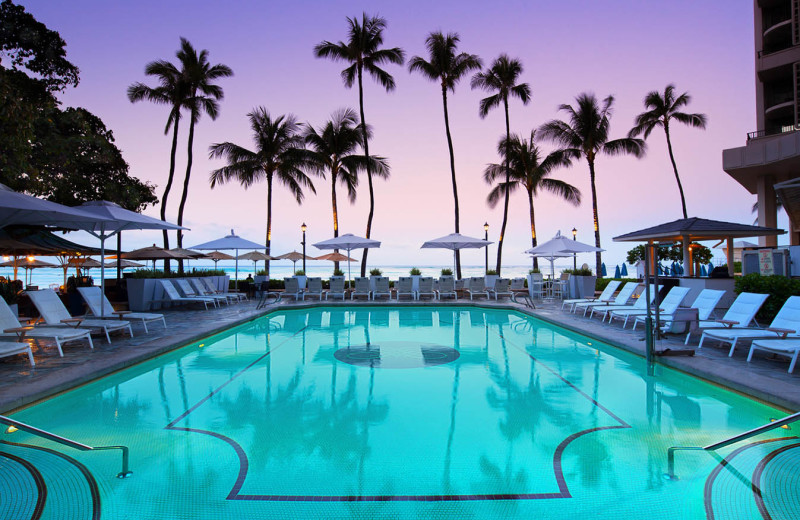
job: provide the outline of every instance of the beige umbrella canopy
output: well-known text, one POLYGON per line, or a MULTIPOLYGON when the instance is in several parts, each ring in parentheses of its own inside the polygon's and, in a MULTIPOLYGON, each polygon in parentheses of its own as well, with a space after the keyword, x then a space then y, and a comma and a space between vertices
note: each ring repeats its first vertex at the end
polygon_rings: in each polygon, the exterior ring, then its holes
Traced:
POLYGON ((129 268, 136 268, 145 267, 147 265, 136 262, 129 260, 123 259, 118 262, 116 261, 106 263, 106 268, 117 268, 118 264, 122 269, 129 268))
POLYGON ((67 265, 71 267, 86 268, 97 268, 101 266, 100 262, 91 258, 87 257, 76 257, 68 259, 67 265))
POLYGON ((336 252, 335 253, 331 253, 317 257, 311 259, 320 260, 326 260, 336 262, 340 262, 344 261, 351 262, 356 260, 340 253, 336 252))
MULTIPOLYGON (((36 268, 48 268, 59 267, 58 265, 47 262, 31 257, 25 257, 27 258, 14 259, 6 262, 0 263, 0 267, 15 267, 15 277, 16 275, 16 268, 22 267, 27 272, 36 268)), ((30 280, 25 279, 26 285, 30 285, 30 280)), ((32 280, 32 273, 31 278, 32 280)))
POLYGON ((296 272, 296 262, 304 259, 309 260, 315 260, 316 258, 309 256, 305 256, 301 253, 296 251, 292 251, 292 252, 281 255, 274 258, 281 260, 285 259, 289 260, 293 262, 293 272, 296 272))
POLYGON ((153 260, 153 269, 155 269, 155 261, 161 259, 190 259, 191 257, 183 254, 170 251, 153 245, 153 246, 142 248, 126 253, 122 253, 121 257, 124 259, 143 260, 153 260))
POLYGON ((199 251, 183 248, 173 248, 169 250, 171 252, 185 255, 191 258, 206 258, 207 256, 206 254, 199 251))
POLYGON ((217 266, 217 262, 221 260, 233 260, 234 258, 233 256, 219 251, 213 251, 210 253, 206 254, 206 258, 209 258, 213 260, 216 268, 217 266))
POLYGON ((261 252, 257 251, 252 251, 238 256, 237 259, 242 260, 250 260, 254 262, 254 270, 256 270, 257 262, 262 261, 267 262, 265 261, 277 259, 276 258, 261 252))

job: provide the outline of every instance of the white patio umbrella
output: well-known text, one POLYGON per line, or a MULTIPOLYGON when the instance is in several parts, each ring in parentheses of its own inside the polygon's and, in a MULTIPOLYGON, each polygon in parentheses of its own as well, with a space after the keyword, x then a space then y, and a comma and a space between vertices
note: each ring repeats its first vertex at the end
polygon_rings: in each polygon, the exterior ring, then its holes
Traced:
MULTIPOLYGON (((531 257, 535 257, 544 259, 549 261, 551 265, 551 278, 555 277, 554 276, 554 261, 558 258, 565 258, 572 257, 572 254, 562 253, 541 253, 537 254, 531 254, 531 257)), ((526 253, 530 251, 529 249, 526 253)))
POLYGON ((82 209, 69 207, 17 192, 0 183, 0 228, 13 224, 44 225, 55 226, 70 229, 85 229, 83 226, 107 219, 92 213, 88 213, 82 209))
POLYGON ((191 247, 190 249, 201 250, 235 250, 235 257, 237 257, 235 261, 235 285, 238 289, 238 250, 242 249, 244 250, 265 249, 265 245, 254 242, 235 235, 234 230, 231 228, 231 234, 219 239, 214 240, 191 247))
MULTIPOLYGON (((324 250, 346 249, 348 258, 352 249, 376 248, 380 248, 381 242, 375 240, 362 237, 351 234, 346 234, 332 238, 312 245, 319 249, 324 250)), ((351 278, 350 263, 348 261, 348 282, 351 278)))
POLYGON ((456 271, 456 251, 468 248, 480 248, 487 247, 494 242, 482 239, 465 236, 458 233, 452 233, 452 234, 424 242, 421 248, 439 248, 453 250, 454 268, 454 274, 456 271))
MULTIPOLYGON (((605 250, 594 246, 577 241, 561 235, 560 231, 550 240, 525 251, 525 253, 537 256, 542 258, 558 258, 554 255, 563 254, 567 257, 577 253, 605 251, 605 250)), ((551 259, 551 276, 554 276, 553 260, 551 259)))
MULTIPOLYGON (((75 223, 76 229, 83 229, 101 240, 101 258, 105 257, 105 240, 124 230, 163 229, 169 230, 188 229, 159 219, 143 215, 139 213, 125 209, 114 203, 106 201, 91 201, 78 206, 79 210, 94 216, 99 220, 93 223, 75 223)), ((101 264, 101 294, 105 294, 105 281, 104 276, 105 264, 101 264)), ((101 317, 105 308, 101 306, 101 317)))

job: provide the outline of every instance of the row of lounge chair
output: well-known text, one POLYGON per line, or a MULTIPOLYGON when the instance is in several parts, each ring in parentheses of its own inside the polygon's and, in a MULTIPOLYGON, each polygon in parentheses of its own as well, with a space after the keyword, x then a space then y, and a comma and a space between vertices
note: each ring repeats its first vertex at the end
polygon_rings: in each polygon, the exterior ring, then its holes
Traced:
MULTIPOLYGON (((721 319, 711 319, 711 315, 724 294, 723 290, 704 289, 690 306, 698 311, 698 327, 702 332, 697 348, 701 349, 708 339, 731 345, 727 356, 732 357, 739 340, 750 340, 751 344, 747 359, 750 363, 755 351, 761 350, 790 357, 789 373, 793 372, 800 354, 800 296, 789 297, 768 327, 760 327, 755 318, 757 313, 770 295, 744 292, 739 294, 721 319)), ((612 280, 598 298, 564 300, 562 308, 574 313, 580 309, 591 318, 596 313, 602 315, 603 321, 607 318, 610 324, 616 319, 622 320, 623 329, 632 318, 634 328, 646 320, 646 298, 640 297, 634 303, 630 303, 638 282, 627 282, 612 301, 612 296, 621 283, 612 280)), ((675 315, 690 290, 685 287, 673 287, 658 305, 663 331, 669 330, 676 319, 675 315)), ((652 284, 650 289, 651 303, 658 291, 652 284)), ((686 335, 685 344, 689 345, 692 335, 691 329, 686 335)))
POLYGON ((217 290, 208 278, 177 278, 175 279, 162 279, 158 280, 165 297, 159 301, 177 304, 202 304, 206 310, 210 306, 217 308, 223 303, 228 304, 248 300, 247 294, 236 292, 224 292, 217 290))
MULTIPOLYGON (((458 298, 457 283, 452 276, 441 276, 436 284, 432 277, 419 277, 417 290, 413 288, 413 279, 409 277, 400 277, 394 288, 395 301, 399 301, 403 296, 413 300, 420 300, 426 296, 435 301, 447 297, 458 298)), ((339 298, 346 299, 345 281, 343 277, 335 276, 330 278, 330 290, 323 289, 322 279, 318 277, 307 278, 307 289, 301 289, 297 277, 284 278, 285 289, 284 296, 290 296, 297 300, 303 300, 307 297, 314 297, 325 300, 339 298)), ((372 301, 385 296, 391 302, 393 293, 388 277, 377 276, 371 279, 366 277, 356 277, 354 288, 350 295, 351 301, 361 297, 372 301)), ((502 296, 512 297, 511 280, 502 278, 496 280, 493 288, 487 288, 483 277, 467 278, 463 289, 464 293, 469 295, 471 300, 479 296, 497 300, 502 296)))

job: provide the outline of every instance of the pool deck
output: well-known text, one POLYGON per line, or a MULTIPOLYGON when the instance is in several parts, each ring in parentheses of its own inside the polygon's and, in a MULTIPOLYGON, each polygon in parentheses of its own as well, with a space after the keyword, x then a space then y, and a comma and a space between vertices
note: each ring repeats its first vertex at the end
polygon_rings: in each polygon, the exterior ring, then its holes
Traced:
MULTIPOLYGON (((6 413, 155 356, 175 349, 278 309, 318 306, 318 302, 283 302, 257 311, 255 302, 236 304, 209 311, 186 309, 164 311, 169 327, 166 331, 160 324, 151 324, 149 334, 144 334, 141 325, 134 325, 135 338, 113 336, 111 345, 97 336, 94 340, 95 349, 91 351, 85 343, 63 346, 65 356, 61 358, 54 347, 33 347, 37 366, 32 369, 24 355, 0 358, 0 413, 6 413)), ((658 362, 773 404, 793 412, 800 410, 800 369, 791 375, 787 372, 788 358, 756 355, 752 363, 745 362, 749 346, 738 347, 732 359, 727 356, 728 349, 719 348, 711 341, 708 346, 696 351, 694 356, 658 356, 658 362)), ((457 300, 412 302, 402 301, 398 305, 475 305, 518 310, 580 333, 592 336, 619 348, 645 356, 644 331, 623 330, 618 321, 611 325, 561 311, 559 302, 536 302, 536 309, 532 310, 509 301, 489 302, 482 298, 473 302, 463 299, 457 300)), ((658 341, 656 349, 683 349, 683 334, 658 341)), ((386 305, 385 300, 379 302, 322 302, 323 305, 386 305)))

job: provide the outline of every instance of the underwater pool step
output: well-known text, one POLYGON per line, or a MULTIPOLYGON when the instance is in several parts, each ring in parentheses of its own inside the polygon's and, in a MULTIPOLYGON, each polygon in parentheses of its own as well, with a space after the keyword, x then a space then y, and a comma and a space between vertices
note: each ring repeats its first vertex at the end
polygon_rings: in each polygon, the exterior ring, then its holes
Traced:
POLYGON ((98 519, 100 514, 100 496, 98 487, 93 476, 85 466, 76 460, 55 450, 33 445, 0 441, 0 463, 5 470, 0 473, 0 518, 28 519, 53 518, 69 520, 98 519))
POLYGON ((800 438, 788 437, 763 440, 750 443, 731 452, 718 464, 706 480, 705 491, 705 505, 708 517, 720 520, 751 518, 792 518, 800 508, 800 438))

